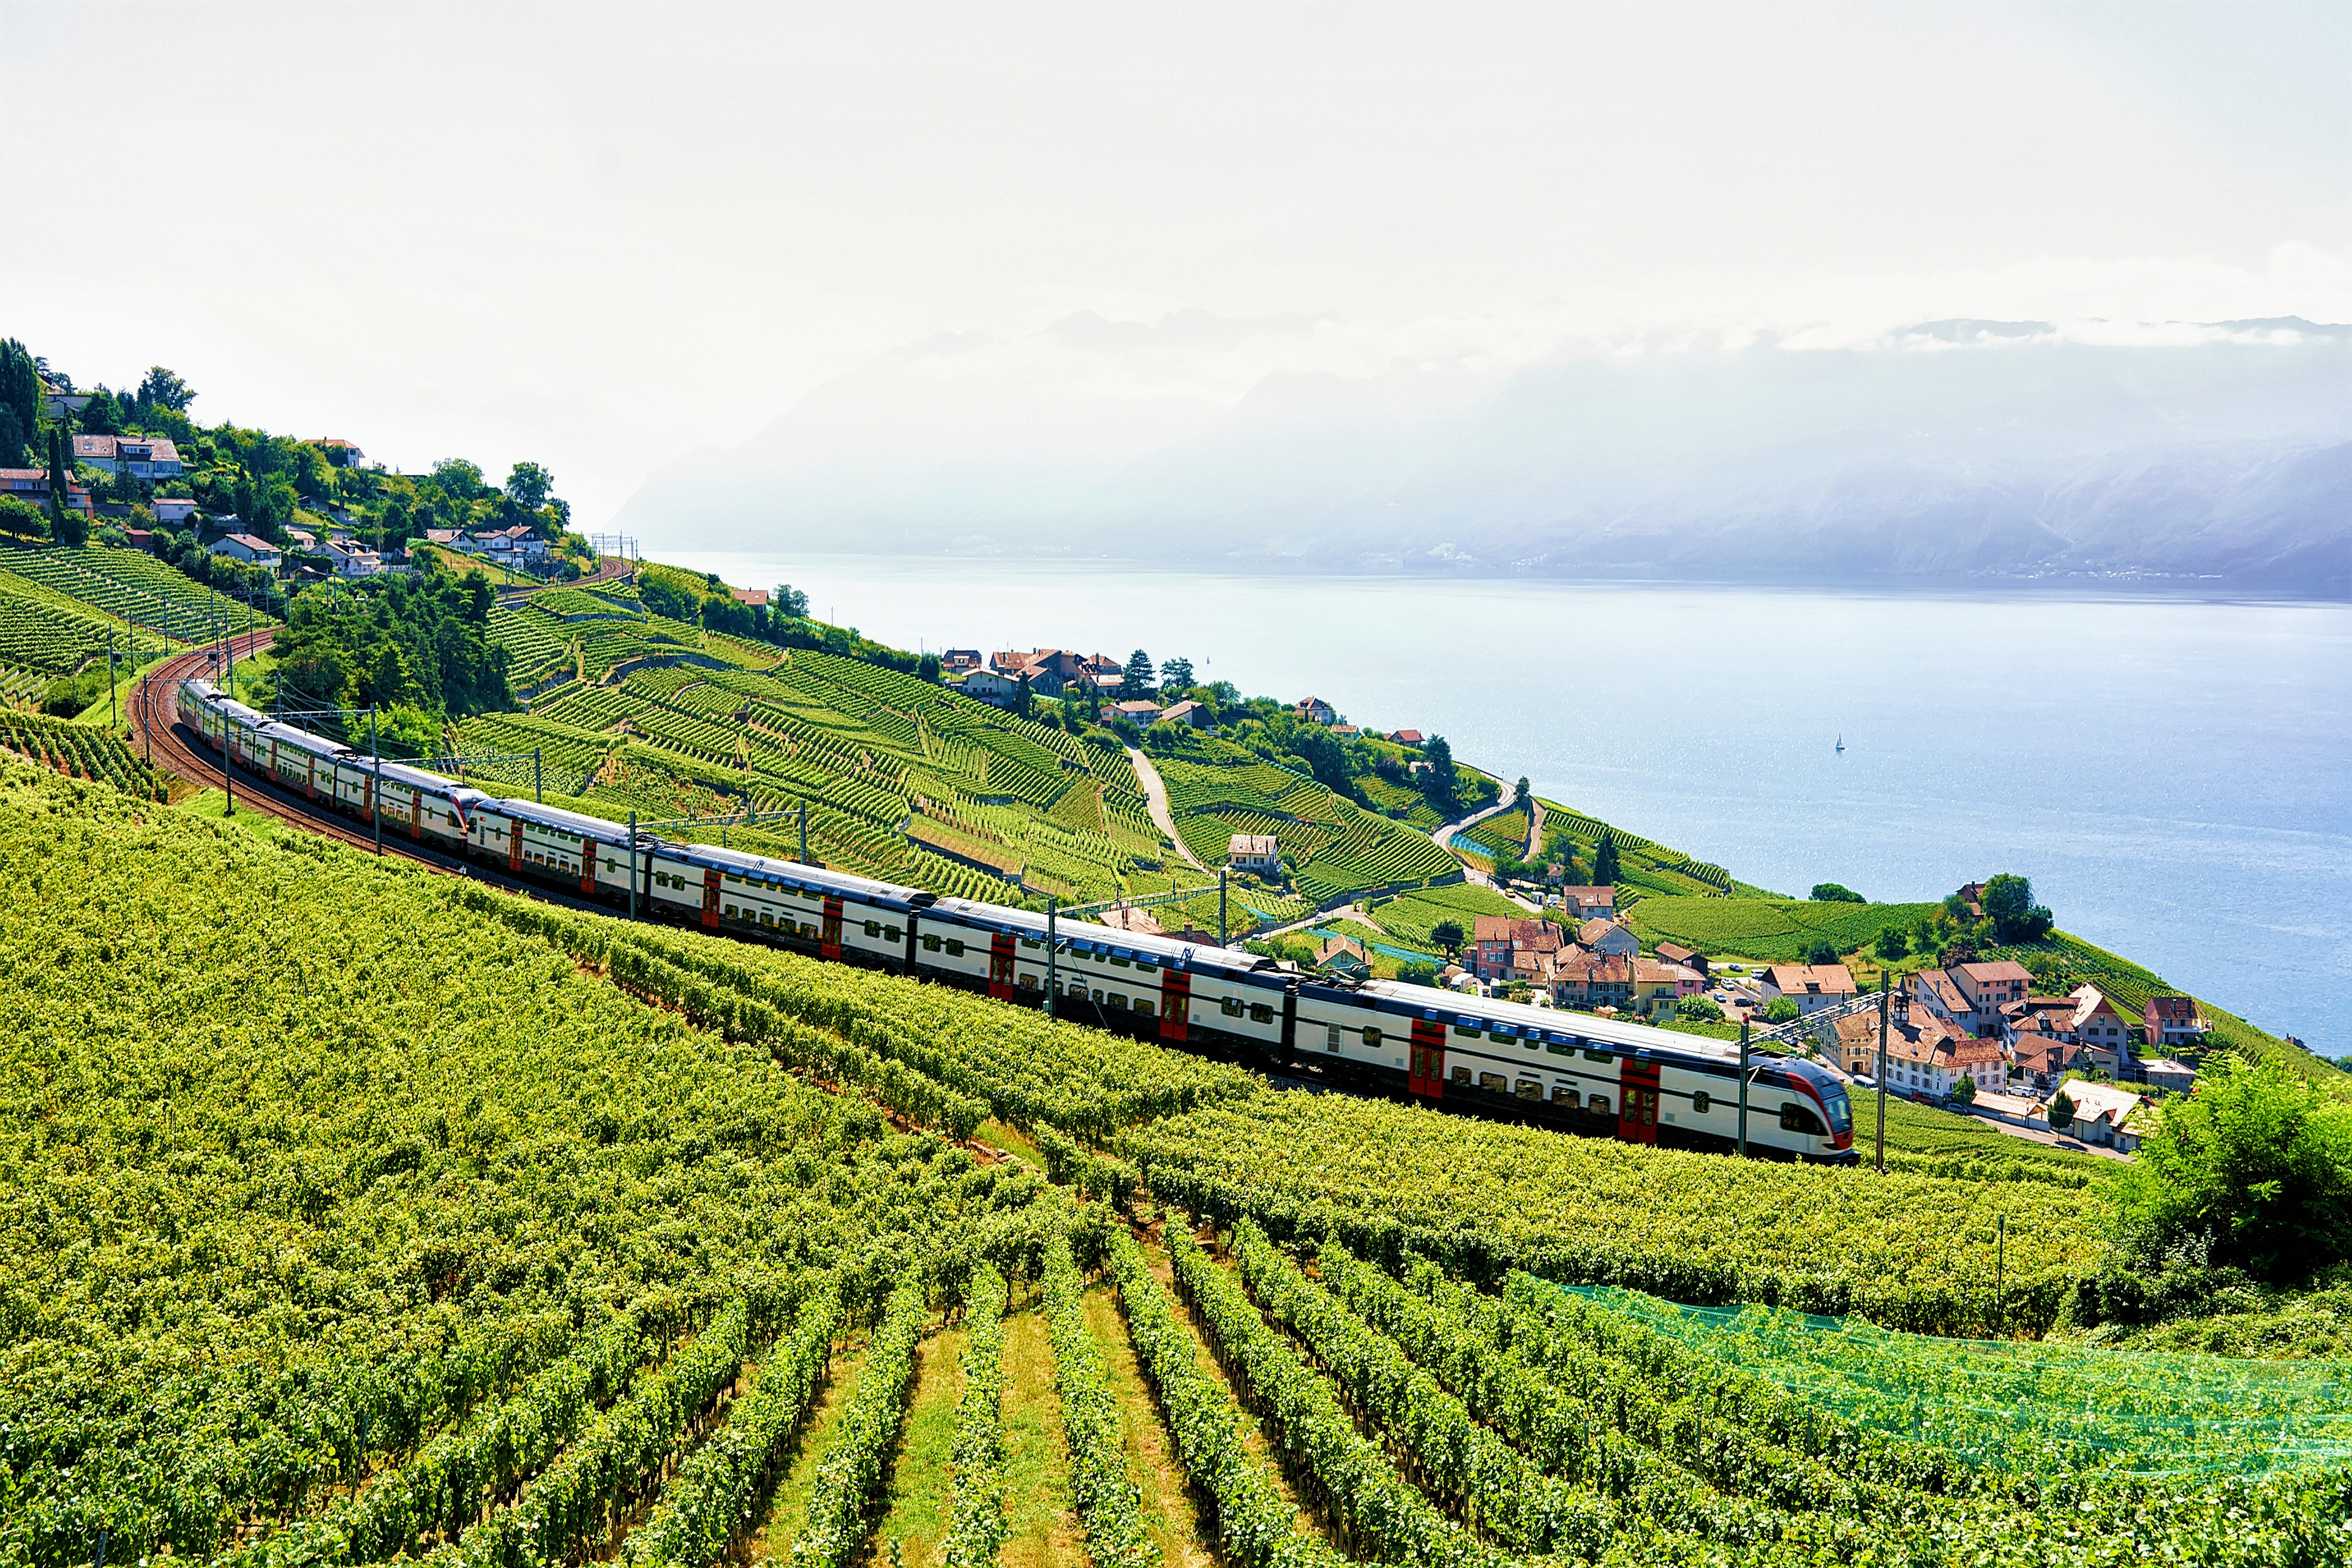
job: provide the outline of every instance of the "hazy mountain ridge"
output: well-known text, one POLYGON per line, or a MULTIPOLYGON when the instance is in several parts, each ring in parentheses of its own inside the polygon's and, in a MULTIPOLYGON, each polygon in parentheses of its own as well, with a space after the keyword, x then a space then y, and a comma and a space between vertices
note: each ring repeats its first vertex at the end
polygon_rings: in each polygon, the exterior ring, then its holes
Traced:
POLYGON ((1475 355, 1383 361, 1327 317, 1225 323, 1192 311, 1154 326, 1076 317, 1023 341, 960 334, 904 349, 810 396, 750 444, 676 465, 650 479, 620 521, 667 543, 1092 557, 1328 570, 1416 570, 1803 581, 2095 577, 2333 595, 2352 594, 2352 327, 2282 321, 2078 326, 1959 320, 1921 323, 1867 348, 1797 350, 1777 343, 1576 353, 1501 369, 1475 355))

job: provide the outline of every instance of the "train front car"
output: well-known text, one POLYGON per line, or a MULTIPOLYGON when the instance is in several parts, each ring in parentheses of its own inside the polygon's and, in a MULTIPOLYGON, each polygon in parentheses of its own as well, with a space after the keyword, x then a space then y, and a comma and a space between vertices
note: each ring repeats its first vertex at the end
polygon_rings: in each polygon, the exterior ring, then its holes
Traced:
POLYGON ((375 796, 388 831, 398 832, 413 840, 447 848, 465 848, 470 841, 469 821, 475 810, 493 799, 485 793, 459 784, 455 780, 407 763, 383 763, 375 796))
POLYGON ((1846 1084, 1817 1063, 1801 1058, 1781 1058, 1774 1064, 1794 1094, 1783 1097, 1779 1131, 1793 1153, 1814 1163, 1853 1164, 1860 1158, 1853 1145, 1853 1116, 1846 1084))

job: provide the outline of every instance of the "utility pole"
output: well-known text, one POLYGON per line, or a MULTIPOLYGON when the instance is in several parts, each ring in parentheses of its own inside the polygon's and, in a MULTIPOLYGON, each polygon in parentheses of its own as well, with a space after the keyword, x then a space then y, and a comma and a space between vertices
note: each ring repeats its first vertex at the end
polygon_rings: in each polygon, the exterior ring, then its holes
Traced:
POLYGON ((109 631, 110 718, 110 730, 117 723, 116 692, 116 660, 113 628, 110 625, 109 631))
POLYGON ((1227 921, 1227 867, 1220 866, 1219 870, 1219 944, 1221 948, 1228 945, 1227 921))
POLYGON ((373 769, 373 784, 372 790, 371 814, 373 828, 375 854, 381 856, 383 851, 381 782, 382 761, 378 745, 375 707, 372 704, 369 712, 369 731, 371 758, 373 769))
POLYGON ((804 796, 799 804, 799 862, 804 865, 809 864, 808 848, 808 799, 804 796))
POLYGON ((1057 900, 1049 894, 1046 915, 1045 942, 1047 955, 1047 973, 1045 1011, 1049 1017, 1055 1016, 1058 984, 1056 934, 1056 916, 1057 900))
POLYGON ((543 796, 541 791, 541 748, 534 748, 533 757, 534 768, 534 803, 543 805, 543 796))
POLYGON ((1738 1112, 1738 1154, 1744 1159, 1748 1152, 1748 1131, 1749 1100, 1749 1021, 1743 1016, 1739 1043, 1739 1081, 1738 1112))
POLYGON ((233 817, 235 813, 233 784, 233 731, 226 716, 224 712, 220 715, 221 730, 222 766, 225 794, 226 800, 225 817, 233 817))
POLYGON ((1886 1094, 1886 1077, 1890 999, 1888 970, 1882 966, 1880 972, 1881 984, 1879 1039, 1876 1068, 1876 1146, 1875 1165, 1880 1173, 1885 1173, 1885 1141, 1886 1094))
POLYGON ((1997 1216, 1996 1290, 1995 1311, 2000 1314, 2003 1311, 2005 1247, 2005 1226, 2006 1218, 2005 1213, 1997 1216))
POLYGON ((636 826, 636 812, 633 809, 630 814, 627 862, 628 871, 628 905, 629 918, 634 921, 637 917, 637 909, 636 826))

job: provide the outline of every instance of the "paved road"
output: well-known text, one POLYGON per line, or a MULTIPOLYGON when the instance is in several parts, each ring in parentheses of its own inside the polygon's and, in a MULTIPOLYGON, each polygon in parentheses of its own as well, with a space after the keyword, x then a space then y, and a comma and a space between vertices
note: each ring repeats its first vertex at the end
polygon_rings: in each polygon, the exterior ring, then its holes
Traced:
POLYGON ((1204 871, 1213 871, 1198 858, 1177 833, 1163 782, 1146 754, 1139 747, 1129 746, 1126 749, 1146 796, 1149 814, 1156 826, 1168 837, 1186 861, 1204 871))
MULTIPOLYGON (((1496 805, 1471 815, 1454 823, 1444 825, 1432 833, 1433 842, 1461 858, 1452 842, 1454 835, 1489 818, 1512 809, 1516 802, 1500 801, 1496 805)), ((1540 906, 1505 888, 1497 888, 1489 875, 1464 860, 1465 876, 1470 882, 1496 890, 1531 913, 1542 913, 1540 906)))

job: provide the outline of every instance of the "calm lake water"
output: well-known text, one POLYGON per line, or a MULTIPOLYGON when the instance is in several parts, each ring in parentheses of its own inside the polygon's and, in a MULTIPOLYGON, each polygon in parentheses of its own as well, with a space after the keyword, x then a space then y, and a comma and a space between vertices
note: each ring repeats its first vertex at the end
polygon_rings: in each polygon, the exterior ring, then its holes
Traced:
POLYGON ((1458 758, 1791 895, 1832 879, 1881 900, 1928 900, 2001 869, 2026 874, 2064 928, 2152 967, 2170 981, 2333 1056, 2352 1048, 2352 606, 2009 594, 1932 596, 1454 580, 1245 578, 1053 563, 714 554, 678 558, 739 584, 792 583, 810 593, 814 612, 906 647, 1056 646, 1191 658, 1201 678, 1287 700, 1319 695, 1356 723, 1446 734, 1458 758))

